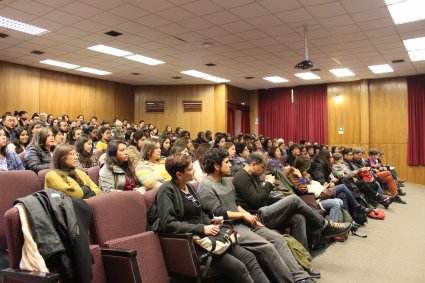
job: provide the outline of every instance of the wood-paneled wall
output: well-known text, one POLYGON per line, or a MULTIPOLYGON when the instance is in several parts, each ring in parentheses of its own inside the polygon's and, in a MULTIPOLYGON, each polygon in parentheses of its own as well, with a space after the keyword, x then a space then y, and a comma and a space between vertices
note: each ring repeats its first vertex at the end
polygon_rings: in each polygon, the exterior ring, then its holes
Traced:
POLYGON ((328 140, 330 145, 343 145, 353 147, 362 146, 367 150, 372 147, 385 152, 384 161, 396 167, 401 178, 414 183, 425 184, 425 166, 407 166, 408 109, 407 108, 407 83, 405 78, 391 78, 387 79, 365 80, 355 82, 328 84, 328 140), (343 103, 336 103, 334 97, 338 94, 344 98, 343 103), (344 126, 344 134, 340 135, 337 130, 339 126, 344 126))
POLYGON ((255 119, 258 118, 258 96, 257 91, 251 91, 231 86, 226 84, 227 90, 227 101, 234 103, 243 103, 248 106, 250 106, 250 132, 258 135, 258 125, 255 124, 255 119))
POLYGON ((137 121, 143 120, 147 123, 151 123, 158 127, 159 131, 163 131, 168 124, 172 126, 173 130, 178 126, 182 127, 187 130, 195 137, 198 131, 204 131, 210 128, 213 132, 220 131, 225 131, 226 123, 225 102, 225 85, 172 85, 168 86, 140 86, 136 88, 135 95, 135 117, 137 121), (145 103, 150 100, 155 101, 165 101, 165 113, 146 113, 145 108, 145 103), (183 112, 183 100, 202 100, 202 112, 183 112))
POLYGON ((71 119, 75 119, 77 115, 81 114, 88 118, 93 115, 111 122, 114 117, 125 118, 130 121, 134 121, 134 87, 129 85, 122 84, 91 78, 20 65, 4 62, 0 62, 0 113, 17 110, 27 110, 30 116, 35 112, 44 112, 58 116, 64 114, 68 114, 71 119))

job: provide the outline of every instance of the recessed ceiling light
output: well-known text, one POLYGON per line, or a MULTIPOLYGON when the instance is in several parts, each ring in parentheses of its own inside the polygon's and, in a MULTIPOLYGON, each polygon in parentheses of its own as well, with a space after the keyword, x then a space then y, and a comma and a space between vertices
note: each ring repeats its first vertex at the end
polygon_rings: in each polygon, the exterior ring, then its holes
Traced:
POLYGON ((197 77, 199 78, 203 78, 208 77, 211 75, 204 73, 194 70, 185 70, 187 71, 182 71, 181 73, 191 76, 197 77))
POLYGON ((165 62, 148 57, 136 54, 132 54, 134 55, 130 55, 123 58, 125 58, 130 60, 135 61, 149 65, 155 65, 164 64, 165 62))
POLYGON ((41 55, 45 53, 45 52, 37 50, 34 50, 30 52, 30 53, 38 55, 41 55))
POLYGON ((392 60, 392 63, 403 63, 404 61, 404 59, 395 59, 397 60, 392 60))
POLYGON ((90 73, 98 75, 107 75, 111 74, 111 72, 99 70, 97 69, 85 67, 80 67, 82 68, 78 68, 75 70, 83 72, 90 73))
POLYGON ((17 21, 4 17, 0 16, 0 26, 8 28, 14 30, 22 32, 33 35, 41 35, 49 32, 49 30, 35 26, 21 22, 17 21))
POLYGON ((377 74, 382 73, 394 72, 390 65, 386 64, 382 64, 384 65, 372 65, 367 67, 373 72, 377 74))
POLYGON ((396 25, 405 23, 417 21, 425 19, 425 12, 424 14, 425 6, 425 1, 421 0, 385 0, 389 11, 392 17, 394 22, 396 25))
POLYGON ((269 77, 265 77, 262 79, 275 83, 279 83, 288 82, 288 80, 284 78, 277 76, 271 76, 269 77))
POLYGON ((294 75, 302 79, 307 80, 311 80, 320 79, 320 77, 310 72, 307 72, 303 73, 298 73, 294 75))
POLYGON ((111 30, 113 31, 105 32, 105 34, 110 36, 112 37, 116 37, 122 35, 122 33, 115 31, 111 30))
POLYGON ((347 68, 340 68, 336 69, 333 69, 329 70, 331 73, 338 77, 342 77, 355 76, 355 75, 352 71, 347 68))
POLYGON ((115 56, 122 57, 127 56, 132 54, 132 53, 127 51, 111 47, 104 45, 96 45, 94 46, 88 47, 87 49, 115 56))
POLYGON ((80 66, 73 64, 71 64, 54 60, 49 59, 45 59, 47 60, 40 61, 40 63, 50 65, 64 68, 69 69, 75 69, 80 67, 80 66))
POLYGON ((425 60, 425 37, 420 37, 422 38, 417 38, 405 40, 403 42, 411 60, 412 61, 420 61, 425 60))
POLYGON ((203 79, 219 83, 229 82, 230 80, 225 79, 218 77, 212 76, 207 77, 203 78, 203 79))

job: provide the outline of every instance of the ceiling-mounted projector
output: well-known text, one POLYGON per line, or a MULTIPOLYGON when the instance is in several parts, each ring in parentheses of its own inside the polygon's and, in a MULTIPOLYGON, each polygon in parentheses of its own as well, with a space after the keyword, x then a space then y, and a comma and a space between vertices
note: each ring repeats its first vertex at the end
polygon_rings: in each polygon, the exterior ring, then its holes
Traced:
POLYGON ((300 62, 295 65, 295 68, 304 70, 309 69, 313 67, 313 62, 310 60, 304 60, 300 62))
POLYGON ((304 26, 304 38, 305 56, 305 60, 304 60, 300 62, 295 65, 295 68, 304 70, 309 69, 313 67, 313 63, 310 59, 309 61, 308 51, 307 32, 307 26, 304 26))

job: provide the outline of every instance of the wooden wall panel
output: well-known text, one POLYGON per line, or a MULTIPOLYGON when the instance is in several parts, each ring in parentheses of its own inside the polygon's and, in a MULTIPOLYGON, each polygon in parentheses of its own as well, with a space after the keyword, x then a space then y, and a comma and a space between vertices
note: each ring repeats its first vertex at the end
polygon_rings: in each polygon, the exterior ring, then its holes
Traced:
POLYGON ((217 131, 217 126, 223 118, 224 108, 224 102, 219 112, 215 111, 217 103, 214 85, 178 85, 176 86, 141 86, 136 88, 135 95, 135 117, 136 121, 143 120, 148 123, 151 123, 158 127, 160 131, 164 131, 165 125, 170 124, 175 129, 178 125, 191 132, 191 136, 196 136, 197 132, 209 129, 214 132, 217 131), (158 101, 165 101, 165 113, 145 113, 145 103, 147 100, 158 101), (203 108, 201 113, 193 112, 183 112, 182 100, 201 100, 203 103, 203 108))
POLYGON ((370 112, 370 139, 371 143, 380 144, 407 144, 407 138, 408 134, 407 129, 408 120, 407 93, 407 84, 405 78, 390 78, 392 79, 370 80, 369 85, 371 111, 370 112))
POLYGON ((227 90, 226 85, 222 84, 214 86, 214 95, 215 101, 214 108, 215 132, 227 132, 227 101, 226 103, 227 96, 227 90))
POLYGON ((35 68, 3 62, 0 61, 0 97, 1 101, 0 106, 0 113, 2 114, 8 111, 10 112, 24 110, 31 114, 39 111, 39 84, 40 70, 35 68))
POLYGON ((95 115, 100 119, 112 121, 113 117, 126 118, 130 121, 134 121, 134 87, 107 81, 25 66, 4 62, 0 62, 0 98, 2 102, 0 105, 0 112, 3 113, 7 111, 24 110, 28 111, 31 116, 33 112, 45 112, 56 116, 64 114, 68 114, 71 119, 75 119, 77 115, 83 114, 87 120, 90 116, 95 115))
POLYGON ((361 83, 359 82, 341 83, 329 84, 327 89, 328 121, 328 143, 333 145, 334 144, 340 145, 345 144, 360 144, 361 142, 361 98, 361 83), (340 95, 344 100, 340 103, 336 103, 335 100, 336 95, 340 95), (338 134, 338 126, 344 126, 344 134, 338 134))
POLYGON ((385 152, 385 161, 395 167, 401 178, 414 183, 425 184, 425 166, 407 166, 407 141, 408 133, 407 84, 405 78, 390 78, 384 79, 332 84, 328 84, 328 139, 330 145, 342 145, 352 147, 362 146, 367 150, 372 147, 385 152), (344 98, 344 102, 340 104, 335 103, 334 98, 336 94, 341 94, 344 98), (345 129, 344 135, 338 135, 338 125, 343 125, 345 129))

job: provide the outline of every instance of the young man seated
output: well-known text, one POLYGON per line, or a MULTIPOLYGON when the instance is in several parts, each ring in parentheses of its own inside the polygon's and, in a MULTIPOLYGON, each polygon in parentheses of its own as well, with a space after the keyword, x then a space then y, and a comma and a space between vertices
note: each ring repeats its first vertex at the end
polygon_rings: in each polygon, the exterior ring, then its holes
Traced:
POLYGON ((316 211, 310 207, 296 195, 290 195, 270 205, 266 203, 273 188, 275 179, 274 176, 267 175, 263 185, 259 177, 265 172, 266 158, 262 153, 256 152, 252 152, 247 160, 247 165, 234 176, 233 182, 236 192, 236 198, 241 207, 251 213, 257 214, 261 222, 267 227, 271 229, 284 228, 291 228, 291 233, 304 247, 308 248, 307 239, 307 225, 312 231, 321 229, 324 236, 329 237, 339 236, 346 233, 351 227, 351 223, 336 224, 338 223, 329 223, 316 211))
POLYGON ((230 176, 231 166, 228 156, 228 152, 219 148, 209 150, 204 158, 205 171, 208 175, 202 181, 199 186, 198 191, 203 208, 211 215, 223 217, 234 221, 235 228, 240 236, 238 240, 239 245, 254 253, 263 269, 266 269, 273 278, 273 282, 314 282, 309 274, 303 270, 301 266, 297 263, 283 237, 279 234, 267 228, 258 220, 256 216, 252 215, 236 203, 235 192, 231 179, 226 177, 230 176))

